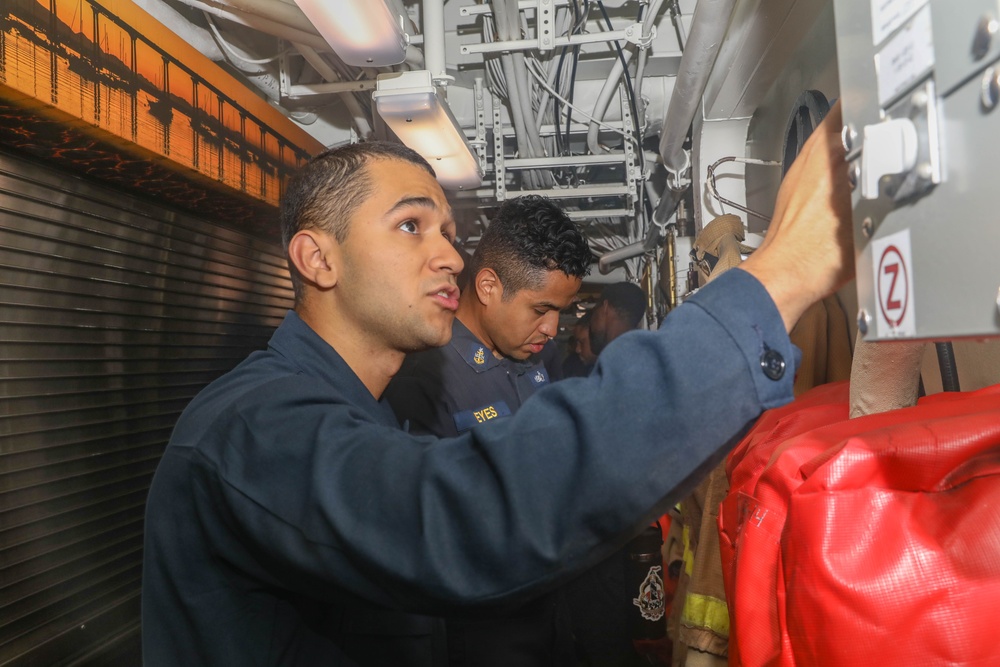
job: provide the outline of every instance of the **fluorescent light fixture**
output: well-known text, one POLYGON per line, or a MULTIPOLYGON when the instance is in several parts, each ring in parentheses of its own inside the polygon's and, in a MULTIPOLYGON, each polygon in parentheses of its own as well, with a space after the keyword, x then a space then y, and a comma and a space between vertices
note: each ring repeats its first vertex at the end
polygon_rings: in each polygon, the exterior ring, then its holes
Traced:
POLYGON ((294 0, 298 6, 345 64, 358 67, 383 67, 401 64, 405 59, 407 38, 402 28, 402 19, 398 12, 387 4, 385 0, 294 0))
POLYGON ((372 96, 379 114, 404 144, 424 157, 433 167, 442 186, 449 189, 477 188, 483 183, 479 162, 447 104, 434 85, 430 71, 423 70, 379 75, 376 89, 372 96))

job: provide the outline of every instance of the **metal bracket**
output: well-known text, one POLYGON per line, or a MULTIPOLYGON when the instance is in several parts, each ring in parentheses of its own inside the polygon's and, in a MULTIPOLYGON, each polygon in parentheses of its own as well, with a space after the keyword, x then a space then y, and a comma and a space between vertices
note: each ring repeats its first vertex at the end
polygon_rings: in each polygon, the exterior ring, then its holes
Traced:
POLYGON ((554 36, 553 32, 554 18, 553 4, 552 0, 538 0, 536 16, 536 30, 538 37, 538 50, 543 53, 552 49, 554 45, 554 36))
MULTIPOLYGON (((486 3, 468 6, 464 6, 459 9, 460 17, 473 16, 485 14, 492 14, 492 6, 486 3)), ((521 11, 538 7, 540 0, 518 0, 518 9, 521 11)), ((569 4, 569 0, 548 0, 554 7, 565 6, 569 4)))
POLYGON ((484 92, 484 85, 482 77, 476 77, 474 83, 474 93, 476 112, 476 140, 470 143, 476 151, 479 160, 481 173, 485 174, 487 170, 486 139, 485 107, 484 92))
POLYGON ((377 82, 373 80, 360 80, 356 81, 326 82, 322 83, 291 85, 286 96, 290 98, 302 98, 310 96, 340 94, 377 90, 377 82))
POLYGON ((506 200, 506 188, 505 177, 506 171, 504 161, 504 131, 501 112, 501 105, 498 97, 493 95, 494 167, 495 193, 498 203, 506 200))
POLYGON ((639 189, 642 185, 643 180, 641 167, 637 164, 637 155, 642 155, 636 151, 635 144, 636 140, 633 129, 635 125, 626 87, 619 84, 619 97, 625 138, 623 142, 624 154, 624 166, 626 178, 626 185, 630 186, 627 197, 627 207, 634 208, 639 189))
POLYGON ((287 52, 283 51, 278 58, 279 72, 278 80, 279 84, 279 96, 283 99, 291 96, 291 78, 289 74, 289 60, 287 52))
MULTIPOLYGON (((565 37, 551 37, 552 42, 549 49, 593 43, 623 41, 642 46, 648 46, 655 36, 655 30, 651 30, 650 35, 644 38, 642 32, 642 23, 636 23, 621 30, 593 33, 578 34, 565 37)), ((460 52, 464 55, 524 51, 540 48, 538 39, 523 39, 519 40, 498 41, 475 44, 464 44, 460 46, 460 52)))
POLYGON ((648 35, 644 36, 642 31, 643 27, 642 23, 636 23, 625 28, 624 33, 624 39, 628 42, 637 46, 642 49, 649 48, 656 36, 656 26, 650 26, 650 31, 648 35))

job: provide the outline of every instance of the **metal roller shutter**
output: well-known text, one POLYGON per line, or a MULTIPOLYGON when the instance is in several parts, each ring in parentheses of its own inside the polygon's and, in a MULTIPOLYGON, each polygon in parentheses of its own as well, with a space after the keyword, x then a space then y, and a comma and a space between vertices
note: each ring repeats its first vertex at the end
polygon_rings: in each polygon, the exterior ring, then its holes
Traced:
POLYGON ((149 481, 180 411, 203 386, 264 344, 293 301, 283 254, 277 244, 172 211, 15 157, 0 154, 0 665, 66 665, 135 640, 138 634, 143 512, 149 481))

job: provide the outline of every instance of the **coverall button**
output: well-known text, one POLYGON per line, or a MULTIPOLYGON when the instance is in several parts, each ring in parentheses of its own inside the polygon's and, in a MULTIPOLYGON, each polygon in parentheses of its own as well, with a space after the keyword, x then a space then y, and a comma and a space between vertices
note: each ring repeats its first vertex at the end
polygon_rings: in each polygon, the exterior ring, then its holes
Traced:
POLYGON ((761 367, 765 375, 770 379, 776 381, 780 380, 784 375, 786 367, 786 363, 782 355, 778 352, 768 348, 760 357, 760 361, 761 367))

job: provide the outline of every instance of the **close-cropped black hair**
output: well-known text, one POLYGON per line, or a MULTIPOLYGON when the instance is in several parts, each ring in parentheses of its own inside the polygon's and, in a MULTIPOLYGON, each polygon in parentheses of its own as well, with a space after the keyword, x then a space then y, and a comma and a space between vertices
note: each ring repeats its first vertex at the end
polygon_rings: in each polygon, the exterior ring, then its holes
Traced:
POLYGON ((647 300, 645 294, 638 285, 628 282, 620 282, 605 286, 597 302, 597 306, 606 301, 623 319, 632 328, 637 327, 646 310, 647 300))
MULTIPOLYGON (((429 163, 415 151, 400 144, 385 142, 362 142, 334 148, 316 156, 298 170, 288 182, 280 205, 280 220, 283 249, 287 252, 291 238, 302 229, 319 229, 332 234, 342 244, 349 234, 349 222, 354 213, 372 192, 373 184, 367 165, 376 160, 397 160, 411 163, 424 169, 432 176, 437 176, 429 163)), ((298 297, 301 281, 293 265, 288 262, 293 284, 298 297)))
POLYGON ((558 270, 571 277, 582 278, 588 274, 593 256, 586 239, 576 224, 550 199, 535 194, 505 201, 499 208, 480 240, 471 262, 471 275, 476 276, 482 268, 491 268, 496 272, 504 288, 504 300, 508 300, 523 288, 536 289, 542 285, 547 272, 558 270))

